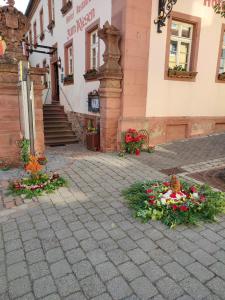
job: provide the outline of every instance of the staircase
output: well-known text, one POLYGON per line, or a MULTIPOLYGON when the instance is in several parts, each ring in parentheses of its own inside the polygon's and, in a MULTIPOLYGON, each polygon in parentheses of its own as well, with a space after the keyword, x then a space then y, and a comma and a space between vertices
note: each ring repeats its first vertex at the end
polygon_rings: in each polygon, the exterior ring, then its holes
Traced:
POLYGON ((64 107, 62 105, 56 104, 54 101, 53 104, 46 104, 43 106, 44 128, 45 141, 45 145, 50 146, 59 146, 69 144, 77 143, 79 141, 78 140, 72 130, 70 122, 68 120, 67 116, 64 111, 64 107))

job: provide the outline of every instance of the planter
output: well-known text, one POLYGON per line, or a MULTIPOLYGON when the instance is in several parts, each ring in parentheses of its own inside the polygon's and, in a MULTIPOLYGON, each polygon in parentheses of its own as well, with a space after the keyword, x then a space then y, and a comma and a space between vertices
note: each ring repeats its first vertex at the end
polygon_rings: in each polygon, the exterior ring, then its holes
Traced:
POLYGON ((171 78, 192 79, 194 79, 198 73, 199 72, 193 72, 183 71, 173 70, 169 69, 168 72, 168 76, 171 78))
POLYGON ((86 80, 96 80, 97 79, 97 75, 98 73, 96 69, 91 69, 93 70, 89 70, 83 75, 85 79, 86 80))
POLYGON ((53 20, 52 20, 47 27, 48 30, 51 31, 53 30, 51 29, 53 29, 55 25, 55 21, 53 20))
POLYGON ((100 149, 100 134, 95 132, 90 132, 89 134, 89 131, 86 135, 86 141, 87 149, 93 151, 99 151, 100 149))
POLYGON ((43 40, 45 36, 44 32, 43 31, 40 35, 40 40, 42 41, 43 40))
POLYGON ((64 16, 72 7, 72 1, 71 0, 67 2, 61 9, 61 12, 64 16))
POLYGON ((64 78, 64 85, 67 85, 75 83, 74 82, 74 80, 73 75, 69 75, 65 77, 64 78))
POLYGON ((225 81, 225 73, 222 73, 218 75, 218 79, 222 81, 225 81))

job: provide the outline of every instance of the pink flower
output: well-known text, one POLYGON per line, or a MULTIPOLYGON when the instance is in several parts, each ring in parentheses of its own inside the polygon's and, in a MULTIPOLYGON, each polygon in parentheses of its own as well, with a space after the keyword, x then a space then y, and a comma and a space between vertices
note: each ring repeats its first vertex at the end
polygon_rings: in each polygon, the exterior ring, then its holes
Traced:
POLYGON ((190 186, 190 191, 193 193, 197 193, 197 191, 196 187, 192 186, 191 188, 190 186))
POLYGON ((155 205, 156 201, 152 200, 148 200, 150 201, 148 203, 151 205, 155 205))
POLYGON ((172 208, 175 212, 178 208, 178 206, 176 205, 172 205, 172 208))
POLYGON ((186 206, 182 205, 180 208, 180 211, 185 212, 189 210, 190 209, 186 206))
POLYGON ((167 187, 171 186, 170 185, 170 182, 163 182, 163 185, 167 187))
POLYGON ((201 195, 200 198, 200 202, 205 202, 206 201, 206 197, 203 195, 201 195))
POLYGON ((136 149, 135 153, 137 157, 138 156, 140 155, 140 149, 136 149))

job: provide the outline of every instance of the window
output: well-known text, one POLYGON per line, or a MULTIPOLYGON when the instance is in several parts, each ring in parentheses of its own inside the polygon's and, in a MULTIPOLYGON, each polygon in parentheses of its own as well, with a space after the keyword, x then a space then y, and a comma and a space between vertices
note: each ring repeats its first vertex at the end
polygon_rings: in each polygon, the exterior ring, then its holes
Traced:
POLYGON ((64 45, 64 49, 65 67, 65 73, 64 84, 73 84, 73 80, 74 66, 74 61, 73 48, 73 44, 72 40, 68 42, 64 45))
POLYGON ((193 25, 191 24, 176 21, 172 21, 171 28, 170 50, 169 57, 169 68, 173 69, 173 68, 177 66, 181 66, 183 70, 188 71, 190 71, 190 62, 192 47, 193 29, 193 25))
POLYGON ((66 75, 72 75, 73 73, 73 47, 72 45, 67 48, 68 56, 68 74, 66 75))
POLYGON ((29 42, 32 46, 32 30, 30 28, 29 33, 29 42))
POLYGON ((85 72, 84 76, 85 80, 96 80, 97 78, 97 71, 99 67, 100 54, 99 51, 99 43, 98 32, 100 21, 99 19, 92 23, 86 30, 86 37, 85 62, 86 60, 85 67, 85 72))
POLYGON ((167 37, 165 59, 165 68, 164 79, 167 80, 190 81, 195 81, 197 74, 197 64, 199 47, 201 28, 201 18, 186 14, 178 12, 172 11, 171 17, 168 21, 167 32, 167 37))
POLYGON ((34 41, 34 45, 37 44, 37 27, 36 20, 33 25, 34 41))
POLYGON ((219 70, 219 74, 221 74, 225 72, 225 31, 223 34, 222 45, 222 47, 220 61, 219 70))
POLYGON ((97 30, 90 32, 90 69, 97 69, 98 67, 98 44, 99 46, 97 30))
POLYGON ((43 7, 40 12, 40 39, 43 40, 44 38, 44 22, 43 11, 43 7))
POLYGON ((48 0, 48 4, 49 16, 49 24, 53 23, 51 22, 55 20, 55 5, 54 0, 48 0))

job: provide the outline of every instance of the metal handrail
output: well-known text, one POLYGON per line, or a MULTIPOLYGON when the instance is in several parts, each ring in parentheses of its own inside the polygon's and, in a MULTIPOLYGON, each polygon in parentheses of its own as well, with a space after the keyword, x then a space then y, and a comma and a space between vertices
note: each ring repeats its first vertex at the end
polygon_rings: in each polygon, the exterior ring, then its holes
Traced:
MULTIPOLYGON (((71 112, 74 112, 73 108, 69 100, 63 90, 60 84, 59 83, 59 88, 68 104, 71 110, 71 112)), ((84 132, 83 127, 77 115, 75 113, 75 116, 79 125, 81 130, 83 131, 81 132, 84 132)))

